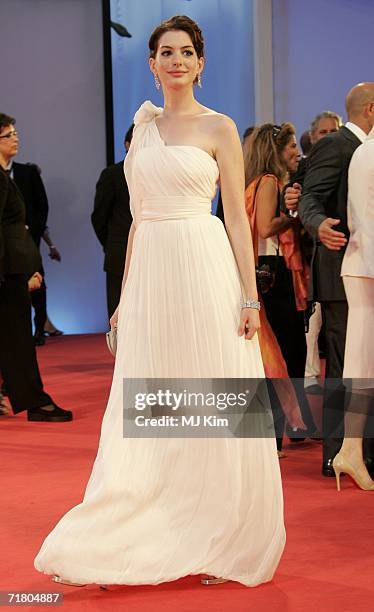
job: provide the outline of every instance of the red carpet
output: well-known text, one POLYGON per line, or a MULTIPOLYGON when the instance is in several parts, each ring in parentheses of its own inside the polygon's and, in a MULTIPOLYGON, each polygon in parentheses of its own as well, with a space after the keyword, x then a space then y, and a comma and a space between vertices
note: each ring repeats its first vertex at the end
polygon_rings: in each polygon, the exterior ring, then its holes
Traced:
MULTIPOLYGON (((64 610, 77 610, 176 611, 263 611, 366 612, 374 608, 374 493, 359 491, 348 477, 343 478, 343 491, 337 494, 334 480, 319 477, 321 448, 319 442, 307 442, 286 448, 288 456, 281 460, 284 483, 287 541, 285 552, 273 582, 254 589, 231 583, 210 587, 201 586, 196 576, 153 587, 110 587, 110 591, 102 591, 94 586, 79 588, 59 586, 55 589, 48 577, 38 574, 33 567, 33 559, 42 541, 61 515, 81 500, 96 452, 102 415, 105 408, 111 377, 112 360, 106 349, 104 337, 91 335, 49 339, 46 346, 38 349, 39 362, 46 388, 60 405, 74 410, 75 419, 72 423, 60 424, 28 423, 23 415, 1 418, 1 553, 0 591, 64 592, 64 610)), ((27 609, 38 609, 34 604, 27 609)))

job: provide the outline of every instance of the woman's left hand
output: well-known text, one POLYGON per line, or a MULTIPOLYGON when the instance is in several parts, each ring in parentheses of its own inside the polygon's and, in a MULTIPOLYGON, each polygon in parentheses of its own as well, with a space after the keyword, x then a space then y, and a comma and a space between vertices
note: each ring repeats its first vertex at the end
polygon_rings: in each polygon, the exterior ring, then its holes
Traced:
POLYGON ((257 309, 249 308, 242 308, 241 311, 240 322, 238 332, 239 336, 245 335, 245 339, 248 340, 252 339, 255 334, 260 327, 260 321, 259 312, 257 309))

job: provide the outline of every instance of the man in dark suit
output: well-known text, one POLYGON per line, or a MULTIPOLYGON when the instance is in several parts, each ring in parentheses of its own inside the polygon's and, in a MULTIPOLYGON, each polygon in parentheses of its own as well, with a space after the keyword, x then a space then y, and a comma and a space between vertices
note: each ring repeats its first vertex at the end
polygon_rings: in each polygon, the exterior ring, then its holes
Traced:
MULTIPOLYGON (((351 89, 346 98, 346 108, 349 122, 337 132, 327 135, 314 145, 310 155, 299 206, 299 215, 306 229, 314 238, 315 244, 312 262, 312 271, 311 300, 320 302, 326 331, 326 381, 324 399, 324 436, 322 473, 326 476, 334 476, 332 461, 340 447, 343 433, 343 421, 345 393, 341 380, 343 368, 348 306, 340 273, 348 236, 347 217, 347 185, 349 164, 354 151, 366 137, 374 125, 374 82, 358 84, 351 89)), ((287 205, 291 204, 292 194, 289 194, 287 205)))
POLYGON ((29 421, 62 422, 72 420, 72 413, 58 407, 44 390, 39 371, 32 334, 31 317, 31 306, 28 288, 28 280, 41 266, 40 254, 25 224, 26 218, 25 205, 20 191, 7 170, 11 159, 18 151, 18 136, 14 127, 15 119, 0 112, 0 368, 14 414, 26 410, 29 421))
MULTIPOLYGON (((314 144, 323 138, 328 134, 337 132, 342 124, 342 118, 336 113, 332 111, 321 111, 311 122, 309 131, 304 133, 300 141, 305 140, 302 146, 304 155, 300 160, 297 171, 290 176, 290 181, 285 189, 284 194, 287 193, 288 185, 300 187, 300 195, 302 190, 305 176, 308 164, 308 157, 314 144), (307 148, 307 154, 304 150, 305 145, 307 148)), ((321 374, 320 360, 319 355, 319 338, 322 327, 322 320, 321 307, 318 302, 314 302, 314 309, 309 319, 308 331, 306 335, 307 347, 307 354, 304 385, 308 394, 315 394, 319 395, 323 392, 318 380, 321 374)), ((307 264, 310 265, 313 252, 314 242, 313 238, 304 230, 301 234, 301 245, 307 264)), ((325 335, 323 330, 323 341, 325 335)))
MULTIPOLYGON (((26 164, 13 162, 10 169, 11 175, 21 192, 26 206, 26 224, 35 243, 39 249, 41 239, 46 228, 49 207, 46 192, 37 167, 35 164, 26 164)), ((44 270, 42 266, 39 271, 43 278, 40 289, 34 291, 31 298, 34 310, 35 342, 38 346, 45 343, 44 336, 44 328, 47 318, 46 291, 46 286, 44 280, 44 270)))
MULTIPOLYGON (((43 182, 40 175, 40 169, 35 164, 14 162, 10 161, 8 169, 11 177, 16 183, 22 194, 26 208, 26 224, 37 247, 39 250, 42 237, 49 246, 50 250, 49 254, 51 258, 60 261, 61 258, 56 248, 52 244, 47 229, 47 220, 49 207, 46 193, 43 182)), ((50 327, 48 334, 54 336, 63 334, 51 325, 48 319, 46 297, 46 286, 44 280, 44 270, 42 264, 39 272, 43 278, 40 288, 32 293, 32 305, 34 309, 35 340, 35 344, 39 346, 45 344, 45 331, 47 320, 50 327)))
MULTIPOLYGON (((92 224, 97 237, 103 247, 105 255, 104 262, 104 268, 106 276, 108 317, 111 317, 118 305, 120 298, 128 235, 132 221, 129 203, 129 193, 123 170, 123 160, 103 170, 97 183, 94 208, 91 218, 92 224)), ((130 145, 134 126, 132 125, 127 132, 125 138, 125 147, 127 151, 130 145)))

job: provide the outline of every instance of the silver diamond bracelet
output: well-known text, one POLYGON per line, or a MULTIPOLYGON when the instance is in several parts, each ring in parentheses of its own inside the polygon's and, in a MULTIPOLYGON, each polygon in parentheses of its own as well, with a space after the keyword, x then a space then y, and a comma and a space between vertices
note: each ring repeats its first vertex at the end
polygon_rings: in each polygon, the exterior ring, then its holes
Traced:
POLYGON ((250 299, 241 304, 241 308, 251 308, 260 311, 261 307, 261 305, 259 301, 250 299))

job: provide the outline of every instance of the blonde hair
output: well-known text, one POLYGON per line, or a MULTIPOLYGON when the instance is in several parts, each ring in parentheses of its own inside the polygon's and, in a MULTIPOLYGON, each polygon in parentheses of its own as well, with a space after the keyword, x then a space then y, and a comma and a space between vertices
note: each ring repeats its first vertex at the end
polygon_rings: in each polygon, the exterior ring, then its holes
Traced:
POLYGON ((246 187, 251 183, 254 178, 264 174, 273 174, 279 179, 283 178, 287 171, 286 166, 281 157, 281 153, 290 140, 290 138, 296 134, 294 126, 290 123, 284 123, 279 126, 270 123, 266 123, 256 128, 252 134, 244 141, 243 150, 245 169, 245 183, 246 187))

